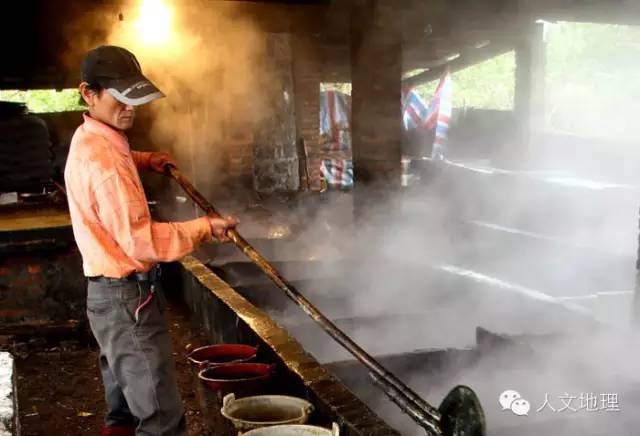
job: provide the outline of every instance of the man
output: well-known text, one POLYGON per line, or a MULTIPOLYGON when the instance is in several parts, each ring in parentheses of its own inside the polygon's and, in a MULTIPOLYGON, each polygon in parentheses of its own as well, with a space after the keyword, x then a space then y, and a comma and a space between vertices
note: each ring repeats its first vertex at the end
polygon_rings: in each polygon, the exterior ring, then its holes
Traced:
POLYGON ((134 124, 135 107, 165 96, 142 73, 135 56, 123 48, 112 46, 101 46, 89 52, 83 61, 80 95, 88 107, 84 122, 74 133, 65 170, 65 179, 74 235, 83 259, 83 270, 88 279, 87 313, 92 331, 100 347, 100 365, 105 391, 107 410, 103 435, 185 435, 185 420, 177 385, 169 335, 163 313, 163 300, 156 290, 157 262, 174 261, 193 251, 197 245, 214 237, 220 242, 227 242, 226 231, 237 224, 236 220, 204 217, 186 222, 160 223, 152 220, 138 173, 139 168, 162 172, 165 164, 175 162, 166 152, 143 153, 130 150, 125 131, 134 124))

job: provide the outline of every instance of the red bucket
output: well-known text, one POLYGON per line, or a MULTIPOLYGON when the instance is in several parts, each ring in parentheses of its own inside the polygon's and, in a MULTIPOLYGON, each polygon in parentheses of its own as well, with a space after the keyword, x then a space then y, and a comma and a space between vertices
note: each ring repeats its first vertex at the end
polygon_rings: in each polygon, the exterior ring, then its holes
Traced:
POLYGON ((202 369, 203 368, 210 365, 218 365, 230 363, 247 362, 255 358, 257 353, 257 347, 241 344, 219 344, 200 347, 192 351, 187 357, 190 362, 202 369))
POLYGON ((264 385, 272 376, 275 370, 275 365, 259 363, 230 363, 217 366, 208 367, 200 371, 198 376, 211 391, 219 391, 230 392, 255 390, 264 385))

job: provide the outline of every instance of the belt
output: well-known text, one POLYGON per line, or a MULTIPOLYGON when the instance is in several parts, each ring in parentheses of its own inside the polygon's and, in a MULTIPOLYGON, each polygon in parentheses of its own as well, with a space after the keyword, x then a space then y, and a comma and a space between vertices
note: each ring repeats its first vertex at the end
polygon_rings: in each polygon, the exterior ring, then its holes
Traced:
POLYGON ((149 271, 145 272, 134 272, 124 277, 120 278, 113 278, 102 276, 97 276, 87 277, 89 281, 100 283, 107 283, 130 282, 130 281, 137 282, 149 282, 153 283, 158 281, 161 275, 161 269, 159 265, 154 265, 149 271))

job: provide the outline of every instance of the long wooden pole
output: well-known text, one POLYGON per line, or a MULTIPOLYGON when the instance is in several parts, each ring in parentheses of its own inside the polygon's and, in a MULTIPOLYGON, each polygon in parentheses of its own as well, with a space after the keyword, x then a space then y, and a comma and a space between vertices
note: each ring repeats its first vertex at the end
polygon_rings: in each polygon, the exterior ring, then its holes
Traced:
MULTIPOLYGON (((373 378, 378 385, 398 406, 431 435, 441 436, 441 415, 439 411, 429 404, 410 388, 385 368, 326 317, 293 286, 284 279, 279 272, 234 229, 229 229, 227 235, 243 253, 267 275, 282 290, 334 339, 370 370, 373 378)), ((212 204, 203 197, 175 166, 167 165, 165 169, 167 173, 180 184, 185 191, 210 217, 221 217, 212 204)))

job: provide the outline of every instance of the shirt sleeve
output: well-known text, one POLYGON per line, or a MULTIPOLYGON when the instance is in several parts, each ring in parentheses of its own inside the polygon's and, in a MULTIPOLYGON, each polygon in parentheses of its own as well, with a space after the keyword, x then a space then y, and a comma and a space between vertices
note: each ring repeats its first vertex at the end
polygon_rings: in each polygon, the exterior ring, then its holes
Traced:
POLYGON ((138 170, 150 170, 150 160, 152 152, 147 152, 131 150, 131 155, 134 162, 138 170))
POLYGON ((156 222, 151 219, 145 196, 133 180, 125 174, 116 172, 103 181, 95 190, 95 206, 100 220, 105 229, 129 257, 144 262, 168 262, 178 260, 193 251, 200 243, 210 240, 212 236, 211 227, 206 217, 182 222, 156 222))

